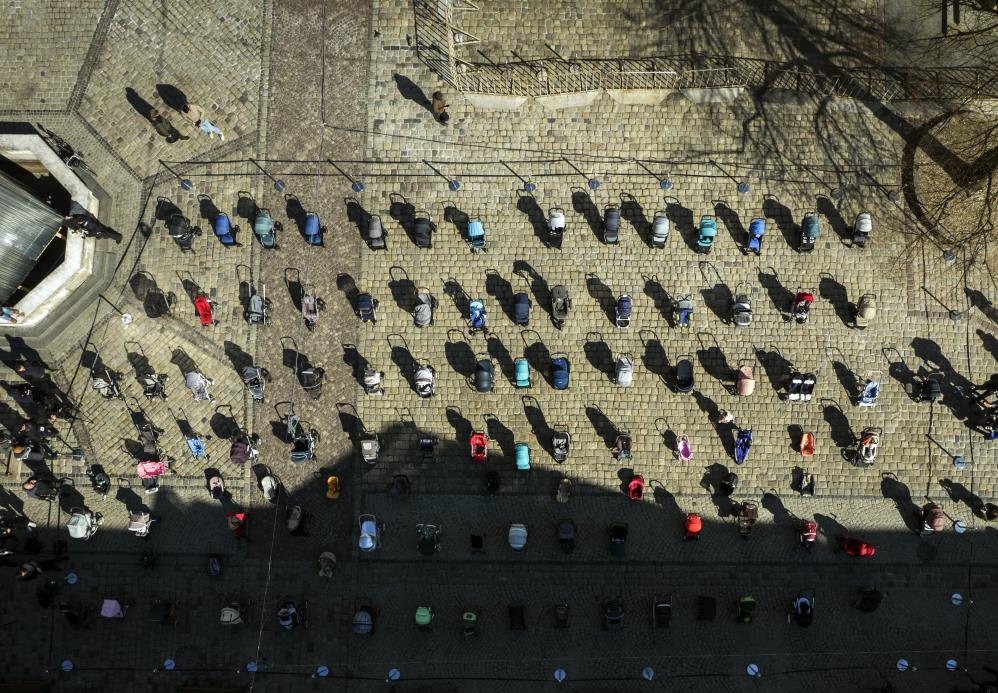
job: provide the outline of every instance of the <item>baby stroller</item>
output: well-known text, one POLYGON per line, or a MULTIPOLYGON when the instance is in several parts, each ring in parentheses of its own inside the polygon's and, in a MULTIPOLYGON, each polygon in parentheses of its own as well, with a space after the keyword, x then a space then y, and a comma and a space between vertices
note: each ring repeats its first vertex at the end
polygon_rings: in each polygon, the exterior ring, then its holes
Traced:
POLYGON ((697 252, 707 254, 711 251, 716 234, 716 221, 714 217, 709 215, 703 215, 700 220, 698 237, 697 242, 697 252))
POLYGON ((516 443, 514 451, 515 453, 515 463, 518 471, 529 471, 531 467, 531 456, 529 446, 525 443, 516 443))
POLYGON ((693 452, 690 440, 688 436, 684 435, 677 438, 674 452, 677 458, 682 462, 687 462, 691 460, 693 456, 693 452))
POLYGON ((759 218, 755 218, 751 220, 748 232, 748 242, 745 251, 754 253, 760 256, 762 239, 766 230, 765 219, 759 218))
POLYGON ((381 396, 385 393, 382 384, 383 373, 371 367, 367 367, 364 372, 363 377, 363 385, 365 394, 373 396, 381 396))
POLYGON ((738 368, 737 374, 736 391, 738 396, 750 396, 754 391, 756 382, 754 378, 754 374, 752 366, 748 365, 743 365, 738 368))
POLYGON ((252 366, 246 366, 241 371, 241 377, 246 387, 255 401, 263 401, 267 374, 265 369, 252 366))
POLYGON ((211 402, 215 400, 208 390, 213 381, 207 378, 201 373, 195 371, 185 374, 185 383, 187 388, 191 391, 194 401, 206 401, 211 402))
POLYGON ((307 628, 305 612, 294 599, 287 597, 283 603, 277 614, 279 624, 282 629, 290 631, 300 625, 307 628))
POLYGON ((133 533, 137 537, 144 538, 149 536, 151 528, 154 518, 150 513, 142 511, 134 511, 129 513, 129 518, 128 531, 133 533))
POLYGON ((737 435, 735 447, 735 461, 737 465, 741 465, 747 460, 752 441, 752 433, 750 429, 740 429, 737 435))
POLYGON ((756 503, 748 501, 741 504, 738 509, 737 516, 737 523, 740 536, 744 539, 748 539, 751 534, 752 528, 758 518, 758 507, 756 503))
POLYGON ((677 300, 673 313, 673 323, 675 327, 684 328, 690 328, 692 324, 692 320, 694 308, 691 296, 687 296, 677 300))
POLYGON ((263 248, 268 249, 273 249, 277 248, 277 231, 280 230, 280 225, 275 222, 267 209, 258 209, 254 221, 254 233, 263 248))
POLYGON ((872 372, 865 381, 863 387, 858 403, 859 406, 867 407, 871 407, 875 406, 879 397, 881 389, 880 376, 880 372, 872 372))
POLYGON ((364 292, 357 295, 357 313, 362 322, 374 324, 377 322, 376 307, 377 309, 377 301, 372 297, 370 293, 364 292))
POLYGON ((310 294, 302 295, 301 302, 301 311, 305 326, 310 331, 314 331, 316 325, 319 317, 319 312, 324 306, 323 302, 315 296, 310 294))
POLYGON ((630 354, 620 354, 616 362, 615 373, 615 383, 620 387, 631 387, 633 380, 633 374, 634 368, 633 359, 630 354))
POLYGON ((375 610, 371 605, 363 601, 359 601, 356 605, 352 620, 352 629, 353 633, 362 635, 374 633, 375 624, 375 610))
POLYGON ((292 448, 290 454, 290 461, 294 464, 303 464, 316 458, 315 449, 319 437, 317 431, 304 427, 297 415, 289 414, 286 421, 288 433, 292 438, 292 448))
POLYGON ((801 546, 810 551, 817 539, 817 524, 812 520, 806 520, 801 523, 800 528, 799 539, 801 546))
POLYGON ((693 391, 695 384, 693 363, 690 356, 682 356, 677 362, 675 369, 675 383, 677 392, 684 393, 688 393, 693 391))
POLYGON ((257 458, 257 452, 253 439, 241 431, 234 436, 233 441, 230 446, 229 456, 230 462, 238 465, 242 465, 257 458))
POLYGON ((652 248, 664 248, 668 240, 670 232, 670 221, 665 211, 657 211, 652 224, 651 242, 652 248))
POLYGON ((240 231, 238 226, 233 227, 228 216, 223 213, 217 213, 213 219, 213 231, 223 246, 231 246, 238 245, 232 233, 240 231))
POLYGON ((417 247, 427 249, 432 247, 432 235, 436 228, 431 219, 427 216, 417 216, 413 223, 413 238, 417 247))
POLYGON ((684 521, 684 541, 699 540, 702 531, 703 525, 702 519, 698 513, 688 513, 684 521))
POLYGON ((520 388, 529 388, 531 385, 529 364, 526 358, 519 358, 514 360, 514 375, 515 387, 520 388))
POLYGON ((858 301, 853 324, 856 328, 863 329, 869 326, 875 318, 877 309, 876 298, 873 294, 864 294, 858 301))
POLYGON ((98 464, 93 464, 88 471, 88 477, 91 483, 92 489, 102 498, 106 498, 110 489, 111 483, 111 479, 102 465, 98 464))
POLYGON ((632 310, 632 300, 628 295, 624 294, 619 297, 616 303, 615 310, 615 323, 618 328, 624 329, 630 326, 632 310))
POLYGON ((424 398, 428 398, 434 396, 435 386, 435 379, 433 369, 427 366, 421 366, 415 371, 414 379, 415 389, 419 397, 424 398))
POLYGON ((472 462, 479 463, 486 463, 488 455, 488 436, 483 432, 474 432, 470 438, 470 452, 472 462))
POLYGON ((526 525, 521 523, 512 523, 508 531, 508 542, 511 548, 515 551, 522 551, 526 548, 528 537, 528 530, 526 525))
POLYGON ((933 502, 929 502, 921 509, 922 531, 928 533, 942 532, 945 528, 946 517, 941 506, 933 502))
POLYGON ((643 476, 634 474, 628 483, 628 498, 633 501, 642 501, 644 489, 646 485, 643 476))
POLYGON ((370 552, 380 548, 381 540, 380 532, 383 528, 378 522, 375 516, 370 514, 361 514, 358 520, 360 531, 358 546, 361 551, 370 552))
POLYGON ((317 214, 311 212, 305 215, 303 233, 308 244, 322 246, 322 236, 326 229, 320 225, 320 220, 317 214))
POLYGON ((800 243, 798 248, 799 252, 810 252, 814 250, 817 239, 820 233, 820 221, 818 216, 815 212, 811 212, 804 215, 802 222, 802 230, 800 243))
POLYGON ((314 400, 320 399, 324 380, 324 370, 320 367, 309 367, 300 371, 298 375, 299 381, 304 391, 314 400))
POLYGON ((617 558, 624 558, 626 550, 626 544, 629 532, 627 523, 616 522, 609 525, 608 530, 608 547, 611 555, 617 558))
POLYGON ((380 216, 371 214, 368 220, 366 238, 370 249, 377 250, 386 248, 385 236, 382 222, 380 216))
POLYGON ((529 317, 531 305, 531 301, 526 293, 521 292, 514 294, 513 300, 514 324, 520 326, 527 326, 529 323, 529 317))
POLYGON ((807 459, 813 457, 815 449, 815 435, 811 432, 804 432, 802 435, 799 448, 802 458, 807 459))
POLYGON ((814 298, 812 293, 807 291, 801 291, 796 294, 793 306, 792 315, 795 322, 802 325, 807 323, 814 298))
POLYGON ((493 391, 494 383, 494 366, 491 360, 487 359, 480 359, 476 364, 475 371, 473 376, 474 384, 476 391, 480 393, 488 393, 493 391))
POLYGON ((550 209, 547 221, 548 235, 548 246, 556 248, 561 247, 566 226, 565 214, 561 208, 554 207, 550 209))
POLYGON ((552 454, 555 461, 559 463, 565 462, 568 458, 571 441, 571 436, 567 431, 557 430, 553 432, 551 444, 552 444, 552 454))
POLYGON ((619 461, 627 460, 631 460, 632 438, 627 432, 618 432, 615 441, 615 445, 612 451, 612 455, 619 461))
POLYGON ((556 502, 563 504, 567 504, 571 498, 573 485, 570 479, 566 478, 562 478, 559 483, 556 493, 556 502))
POLYGON ((652 618, 652 623, 654 627, 668 627, 670 623, 672 610, 672 595, 663 596, 655 595, 653 599, 652 618))
POLYGON ((150 400, 161 400, 165 401, 167 397, 165 389, 165 382, 168 377, 164 374, 157 375, 150 367, 138 379, 143 389, 143 395, 150 400))
POLYGON ((791 610, 787 618, 787 623, 795 622, 802 627, 809 627, 813 620, 813 616, 814 598, 808 596, 803 592, 799 592, 791 606, 791 610))
POLYGON ((201 326, 210 326, 216 323, 213 317, 213 303, 204 292, 199 292, 194 300, 194 304, 201 326))
POLYGON ((869 238, 872 228, 872 218, 869 212, 862 212, 857 217, 854 224, 852 244, 855 247, 864 248, 869 238))
POLYGON ((743 327, 751 325, 752 320, 752 312, 750 295, 751 289, 748 284, 743 282, 738 285, 733 302, 732 314, 734 325, 743 327))
POLYGON ((192 247, 193 239, 201 233, 199 228, 191 227, 189 220, 180 213, 171 215, 167 222, 167 229, 170 236, 184 252, 192 251, 192 247))
POLYGON ((265 297, 265 287, 261 287, 261 294, 251 288, 251 294, 248 301, 248 306, 244 316, 248 323, 253 324, 265 325, 269 324, 269 311, 271 304, 265 297))
POLYGON ((83 540, 87 540, 94 536, 102 522, 103 516, 99 513, 94 513, 84 508, 74 508, 70 510, 70 515, 67 525, 68 532, 71 538, 83 540))
POLYGON ((816 384, 816 376, 812 373, 802 374, 795 370, 791 375, 788 387, 788 393, 787 397, 789 401, 810 401, 813 396, 813 391, 816 384))
POLYGON ((119 375, 111 371, 106 366, 102 366, 102 375, 96 375, 91 371, 92 386, 104 399, 120 399, 124 400, 124 396, 121 391, 117 383, 119 375))
POLYGON ((159 478, 165 475, 168 470, 167 466, 164 462, 156 460, 140 461, 136 467, 136 473, 146 494, 152 494, 158 492, 159 488, 159 478))
POLYGON ((875 462, 882 434, 882 429, 878 427, 868 427, 862 433, 854 457, 854 462, 858 465, 866 467, 872 466, 875 462))
POLYGON ((603 233, 603 241, 607 244, 617 244, 619 241, 619 233, 621 218, 620 209, 615 205, 608 205, 604 210, 603 233))
POLYGON ((360 440, 360 446, 361 456, 364 462, 370 465, 374 465, 377 461, 380 450, 380 438, 375 433, 365 433, 360 440))
POLYGON ((440 542, 439 538, 440 530, 438 526, 431 524, 417 524, 416 528, 417 532, 417 547, 420 554, 425 555, 432 555, 436 553, 440 550, 440 542))
POLYGON ((570 366, 567 356, 559 355, 552 358, 552 369, 551 371, 552 385, 555 390, 565 390, 569 388, 570 366))
POLYGON ((224 500, 227 494, 225 488, 224 480, 221 474, 217 471, 208 478, 206 483, 209 494, 214 500, 224 500))
POLYGON ((741 596, 737 601, 737 619, 739 623, 751 623, 753 619, 756 606, 756 601, 751 595, 741 596))
POLYGON ((478 219, 473 219, 469 221, 467 234, 470 246, 473 253, 482 252, 486 251, 485 229, 482 222, 478 219))
POLYGON ((417 302, 413 312, 413 317, 415 326, 421 328, 433 324, 433 316, 434 300, 429 288, 423 287, 417 288, 417 302))
POLYGON ((469 328, 472 333, 478 331, 487 332, 487 314, 485 309, 484 302, 480 299, 474 299, 469 302, 469 328))
POLYGON ((572 303, 567 288, 562 285, 557 285, 551 289, 551 308, 552 322, 557 329, 561 329, 567 319, 572 303))

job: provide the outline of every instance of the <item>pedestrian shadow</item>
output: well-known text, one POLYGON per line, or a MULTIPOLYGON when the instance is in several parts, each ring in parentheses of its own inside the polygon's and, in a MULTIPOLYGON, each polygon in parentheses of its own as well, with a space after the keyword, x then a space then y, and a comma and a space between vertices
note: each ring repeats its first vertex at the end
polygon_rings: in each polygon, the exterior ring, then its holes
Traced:
POLYGON ((587 273, 585 277, 587 290, 590 296, 595 300, 610 323, 614 326, 616 319, 616 298, 610 288, 594 273, 587 273))
POLYGON ((599 210, 591 196, 584 188, 574 187, 571 190, 571 197, 573 209, 576 213, 582 215, 596 239, 602 243, 602 225, 603 221, 599 210))
POLYGON ((620 210, 621 217, 629 222, 632 226, 636 234, 647 247, 652 247, 651 238, 651 224, 647 218, 641 205, 634 196, 628 193, 621 193, 620 196, 621 201, 620 210))
POLYGON ((757 276, 760 284, 766 291, 769 298, 773 305, 781 314, 786 315, 793 309, 793 304, 795 297, 794 293, 782 285, 774 268, 768 267, 768 273, 760 269, 757 276))
POLYGON ((667 321, 671 321, 673 305, 673 300, 656 275, 641 275, 644 282, 644 292, 653 302, 654 307, 667 321))
POLYGON ((647 370, 660 378, 664 384, 668 384, 668 376, 671 368, 666 351, 657 333, 651 330, 641 330, 638 335, 644 346, 644 352, 642 358, 643 364, 647 370))
POLYGON ((549 240, 548 233, 547 220, 535 197, 531 194, 522 191, 518 191, 517 210, 526 215, 536 237, 547 246, 549 240))
POLYGON ((497 270, 490 269, 485 272, 485 288, 486 294, 494 298, 508 319, 515 324, 515 319, 512 301, 513 290, 511 283, 502 276, 497 270))
POLYGON ((723 222, 732 240, 737 247, 742 248, 747 245, 747 231, 741 221, 738 213, 729 206, 725 201, 718 200, 714 202, 714 214, 716 218, 723 222))
POLYGON ((998 360, 998 338, 991 334, 981 329, 977 329, 976 333, 981 340, 983 348, 997 360, 998 360))
POLYGON ((821 399, 823 417, 830 428, 830 437, 835 446, 844 451, 851 447, 856 442, 856 436, 852 429, 848 418, 835 400, 821 399))
POLYGON ((844 241, 851 240, 852 234, 849 225, 842 216, 838 208, 828 196, 818 196, 816 199, 816 212, 826 218, 832 231, 839 237, 840 241, 844 241))
POLYGON ((666 215, 672 226, 673 230, 678 231, 686 246, 691 250, 697 251, 697 230, 695 224, 695 218, 693 212, 674 199, 668 201, 666 207, 666 215))
POLYGON ((607 379, 612 381, 614 374, 614 359, 610 348, 606 343, 601 333, 597 332, 588 332, 585 338, 584 349, 584 353, 588 361, 597 371, 607 377, 607 379))
POLYGON ((429 112, 432 112, 431 102, 420 87, 409 78, 399 73, 393 73, 393 79, 399 92, 403 98, 411 101, 429 112))
POLYGON ((880 493, 884 498, 893 502, 906 527, 913 532, 920 532, 921 528, 920 509, 913 501, 909 487, 898 479, 896 475, 890 472, 886 472, 881 475, 880 493))
POLYGON ((150 112, 153 110, 153 106, 141 96, 131 87, 125 88, 125 96, 126 100, 132 108, 144 118, 148 120, 150 112))
POLYGON ((185 104, 189 103, 188 99, 185 93, 175 86, 170 84, 161 83, 155 85, 155 92, 166 105, 179 112, 185 104))
POLYGON ((974 493, 963 484, 955 482, 948 478, 939 479, 940 486, 944 489, 951 501, 961 504, 965 504, 971 511, 977 513, 983 506, 983 502, 980 496, 974 493))
POLYGON ((601 438, 606 448, 611 450, 615 447, 618 430, 614 423, 609 419, 599 406, 594 403, 586 406, 586 415, 590 422, 597 436, 601 438))
POLYGON ((768 194, 763 201, 763 216, 773 220, 783 237, 788 246, 795 249, 798 247, 801 235, 799 227, 795 224, 791 210, 774 196, 768 194))
POLYGON ((486 341, 488 354, 493 359, 498 362, 500 370, 504 377, 508 380, 510 384, 515 385, 515 366, 514 361, 509 351, 498 337, 493 336, 489 336, 486 341))

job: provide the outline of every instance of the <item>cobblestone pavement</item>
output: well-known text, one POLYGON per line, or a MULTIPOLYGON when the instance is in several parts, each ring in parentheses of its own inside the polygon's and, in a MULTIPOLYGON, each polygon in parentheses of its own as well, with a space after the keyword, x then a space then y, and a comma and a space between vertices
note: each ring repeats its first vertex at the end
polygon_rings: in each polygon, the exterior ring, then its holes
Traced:
MULTIPOLYGON (((856 690, 890 681, 904 690, 935 691, 970 685, 966 675, 944 671, 950 656, 978 678, 996 650, 984 615, 994 606, 995 533, 968 509, 974 498, 995 498, 995 449, 958 419, 958 388, 988 379, 998 345, 986 262, 945 264, 935 246, 919 244, 888 194, 895 189, 902 144, 861 104, 790 97, 698 104, 676 93, 658 108, 618 104, 603 94, 587 109, 547 110, 531 101, 515 112, 479 110, 452 92, 448 126, 431 119, 428 96, 441 87, 411 48, 413 9, 404 3, 285 2, 189 7, 122 0, 86 14, 16 19, 26 36, 62 21, 83 36, 42 75, 9 74, 5 119, 38 118, 79 147, 113 197, 112 226, 138 230, 110 287, 53 377, 86 414, 62 437, 90 457, 48 461, 78 487, 57 505, 24 499, 18 487, 29 471, 14 464, 3 480, 6 504, 32 518, 49 541, 77 502, 105 515, 104 527, 91 541, 70 546, 77 585, 63 585, 59 598, 93 607, 109 595, 136 603, 127 619, 71 628, 56 610, 34 611, 35 583, 17 583, 6 595, 4 681, 54 680, 56 690, 174 690, 178 685, 241 686, 260 691, 383 690, 387 670, 401 669, 400 690, 540 690, 562 666, 575 690, 637 690, 647 665, 672 689, 856 690), (181 125, 168 85, 209 109, 227 134, 225 144, 198 135, 172 146, 155 137, 126 86, 181 125), (161 450, 177 461, 156 495, 140 492, 134 422, 140 412, 162 429, 161 450), (263 502, 254 471, 228 462, 229 437, 236 428, 261 434, 260 459, 280 477, 288 493, 276 507, 263 502), (730 502, 704 488, 726 470, 738 470, 740 499, 760 503, 760 519, 749 542, 738 538, 730 502), (293 467, 282 418, 290 406, 320 434, 317 461, 293 467), (910 528, 927 496, 970 529, 921 538, 910 528), (856 469, 841 454, 867 425, 885 429, 877 465, 856 469), (86 367, 97 354, 122 377, 126 400, 101 400, 89 386, 86 367), (267 208, 283 226, 277 250, 263 250, 252 236, 252 206, 267 208), (286 594, 308 603, 309 630, 285 634, 273 616, 286 594), (204 230, 184 254, 163 229, 171 204, 204 230), (133 374, 143 359, 167 377, 167 402, 145 402, 133 374), (432 249, 415 248, 399 197, 437 223, 432 249), (815 592, 816 622, 807 631, 785 623, 786 608, 801 588, 815 592), (734 429, 711 423, 722 408, 755 434, 748 462, 733 463, 734 429), (371 512, 386 524, 380 551, 357 552, 357 515, 371 512), (818 375, 813 401, 791 404, 781 397, 792 368, 818 375), (877 557, 861 563, 832 551, 843 532, 857 533, 878 545, 877 557), (242 318, 250 283, 272 302, 271 325, 251 328, 242 318), (911 383, 928 372, 942 376, 945 398, 932 407, 911 401, 911 383), (803 213, 818 210, 823 232, 813 255, 794 252, 803 213), (265 402, 252 402, 237 373, 248 362, 270 370, 265 402), (565 329, 555 330, 548 313, 550 288, 566 285, 574 304, 565 329), (745 329, 730 325, 732 292, 743 282, 751 291, 754 322, 745 329), (544 246, 544 217, 551 206, 564 208, 569 224, 561 249, 544 246), (364 598, 379 609, 376 635, 350 635, 352 610, 364 598), (161 515, 147 544, 127 535, 127 507, 161 515), (867 292, 878 296, 879 320, 864 332, 850 327, 855 302, 867 292), (711 255, 694 254, 695 226, 703 214, 717 216, 719 234, 711 255), (624 601, 627 627, 620 633, 601 632, 601 601, 612 596, 624 601), (367 214, 379 214, 388 232, 388 250, 373 253, 360 242, 367 214), (496 391, 479 395, 467 384, 478 356, 496 363, 496 391), (848 248, 849 226, 865 208, 878 224, 866 250, 848 248), (438 300, 432 326, 414 327, 414 289, 426 285, 438 300), (213 380, 211 403, 192 401, 182 382, 191 364, 213 380), (297 383, 295 362, 326 369, 322 396, 313 400, 297 383), (424 521, 443 527, 439 556, 418 555, 415 526, 424 521), (222 247, 208 221, 217 208, 240 225, 237 247, 222 247), (360 429, 379 433, 383 447, 377 465, 363 465, 354 445, 360 429), (695 362, 696 392, 671 392, 672 368, 686 354, 695 362), (611 203, 624 214, 619 246, 601 243, 601 213, 611 203), (434 366, 437 395, 419 400, 410 384, 415 362, 434 366), (881 371, 883 391, 874 409, 853 404, 867 371, 881 371), (322 247, 306 246, 297 226, 303 212, 315 211, 326 228, 322 247), (155 596, 179 602, 175 626, 148 622, 148 601, 155 596), (616 520, 630 527, 626 561, 609 556, 605 531, 616 520), (802 288, 817 298, 807 326, 787 322, 791 299, 802 288), (669 630, 651 628, 650 600, 672 593, 675 613, 669 630), (222 628, 217 611, 232 596, 248 603, 246 626, 222 628), (315 292, 326 304, 314 332, 304 329, 299 291, 315 292), (90 492, 85 468, 96 459, 115 480, 106 500, 90 492), (199 328, 191 299, 200 289, 216 300, 217 326, 199 328), (671 303, 689 294, 697 309, 692 330, 671 328, 671 303), (665 250, 649 248, 650 222, 661 209, 675 225, 665 250), (747 399, 733 395, 733 369, 745 362, 755 367, 757 390, 747 399), (463 237, 467 217, 484 221, 489 251, 473 256, 463 237), (467 458, 470 431, 486 430, 493 446, 484 469, 467 458), (820 526, 818 545, 810 554, 796 547, 796 523, 812 515, 820 526), (760 256, 742 254, 747 225, 757 215, 768 221, 760 256), (467 299, 483 298, 490 320, 488 335, 468 332, 467 299), (852 608, 861 587, 873 584, 886 594, 883 608, 871 615, 852 608), (379 299, 377 324, 362 326, 353 314, 358 289, 379 299), (550 359, 561 352, 571 363, 571 388, 558 392, 550 385, 550 359), (556 548, 555 522, 573 517, 580 536, 571 556, 556 548), (385 396, 365 397, 359 380, 365 363, 385 372, 385 396), (553 426, 572 432, 572 455, 560 466, 549 454, 553 426), (205 470, 220 469, 233 498, 221 505, 205 492, 205 470), (633 435, 634 459, 625 466, 610 456, 615 427, 633 435), (613 301, 624 292, 634 300, 634 319, 626 331, 613 325, 613 301), (235 541, 223 512, 244 509, 251 517, 248 542, 235 541), (309 513, 307 537, 287 534, 284 513, 298 503, 309 513), (705 516, 704 540, 684 543, 680 527, 687 511, 705 516), (624 352, 635 357, 633 386, 614 384, 613 360, 624 352), (800 498, 790 487, 796 467, 816 474, 816 497, 800 498), (759 601, 754 624, 736 624, 734 599, 748 593, 759 601), (627 502, 622 490, 635 471, 652 484, 642 503, 627 502), (513 325, 511 299, 525 291, 533 303, 529 326, 513 325), (469 606, 482 610, 479 638, 463 638, 459 618, 469 606), (528 550, 514 554, 505 536, 512 521, 528 525, 528 550), (411 616, 420 604, 435 609, 434 633, 415 632, 411 616), (693 441, 694 459, 678 463, 666 443, 685 433, 693 441), (316 556, 333 550, 341 562, 332 580, 316 576, 316 556), (203 437, 209 462, 191 458, 181 422, 203 437), (396 473, 409 476, 413 495, 402 503, 385 492, 396 473), (816 434, 817 454, 805 462, 794 447, 803 430, 816 434), (516 472, 512 447, 522 441, 532 448, 532 470, 516 472), (552 500, 561 477, 573 479, 575 497, 565 506, 552 500), (717 599, 716 621, 696 620, 699 596, 717 599), (173 167, 195 187, 184 192, 157 160, 192 162, 173 167), (527 358, 532 386, 515 388, 514 359, 527 358), (571 628, 554 629, 553 605, 571 603, 571 628), (525 607, 526 632, 509 629, 510 605, 525 607), (439 440, 432 458, 423 458, 416 442, 425 434, 439 440), (497 498, 485 494, 485 471, 501 475, 497 498), (324 497, 329 474, 342 480, 340 500, 324 497), (154 571, 139 567, 144 547, 160 556, 154 571), (222 556, 222 577, 205 574, 210 554, 222 556), (919 670, 900 674, 893 664, 903 656, 919 670), (309 678, 320 664, 332 669, 333 679, 309 678), (74 662, 73 674, 53 675, 64 658, 74 662), (973 606, 951 604, 954 591, 973 599, 973 606), (760 682, 743 673, 750 662, 760 666, 760 682), (483 536, 483 551, 472 552, 470 535, 483 536), (257 661, 260 674, 237 673, 257 661), (177 671, 156 671, 170 657, 177 671)), ((577 11, 559 2, 500 13, 489 2, 464 25, 504 52, 565 34, 577 11)), ((608 17, 605 43, 639 24, 654 3, 576 6, 585 17, 608 17)), ((592 33, 574 51, 602 54, 592 33)), ((748 10, 731 6, 719 21, 738 22, 748 10)), ((639 36, 657 42, 662 31, 648 24, 639 36)), ((25 41, 25 61, 42 59, 25 41)))

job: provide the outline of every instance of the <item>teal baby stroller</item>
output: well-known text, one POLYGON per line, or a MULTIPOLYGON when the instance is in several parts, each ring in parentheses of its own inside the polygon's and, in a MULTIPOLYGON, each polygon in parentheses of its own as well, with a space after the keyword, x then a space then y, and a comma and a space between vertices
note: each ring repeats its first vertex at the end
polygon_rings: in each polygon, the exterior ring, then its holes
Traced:
POLYGON ((274 221, 267 209, 259 209, 256 214, 253 227, 254 233, 258 239, 262 247, 266 249, 277 249, 277 233, 281 228, 280 224, 274 221))

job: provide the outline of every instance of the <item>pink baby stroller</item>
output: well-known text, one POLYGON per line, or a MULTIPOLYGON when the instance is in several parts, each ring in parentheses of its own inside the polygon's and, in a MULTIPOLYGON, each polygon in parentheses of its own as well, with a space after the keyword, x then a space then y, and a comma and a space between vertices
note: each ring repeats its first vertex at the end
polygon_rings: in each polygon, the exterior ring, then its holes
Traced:
POLYGON ((686 462, 691 460, 693 456, 692 446, 688 436, 684 435, 679 437, 676 442, 675 453, 678 459, 683 462, 686 462))
POLYGON ((166 474, 168 467, 164 462, 156 460, 150 460, 138 463, 136 470, 146 494, 156 493, 159 489, 158 485, 160 477, 166 474))

